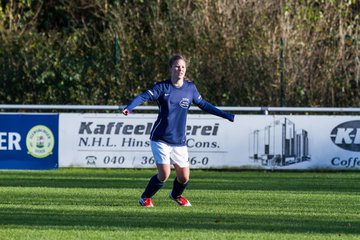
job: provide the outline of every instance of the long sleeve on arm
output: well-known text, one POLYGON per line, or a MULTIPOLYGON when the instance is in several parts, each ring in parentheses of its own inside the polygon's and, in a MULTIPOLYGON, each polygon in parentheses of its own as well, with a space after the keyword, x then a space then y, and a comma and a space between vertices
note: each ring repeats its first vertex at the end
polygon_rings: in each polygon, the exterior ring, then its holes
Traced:
POLYGON ((150 99, 150 97, 147 91, 139 95, 134 98, 125 108, 129 110, 131 112, 135 107, 140 105, 146 101, 150 99))
POLYGON ((234 114, 228 113, 221 110, 217 108, 205 100, 203 99, 201 99, 197 104, 199 108, 211 114, 227 119, 232 122, 234 121, 234 114))

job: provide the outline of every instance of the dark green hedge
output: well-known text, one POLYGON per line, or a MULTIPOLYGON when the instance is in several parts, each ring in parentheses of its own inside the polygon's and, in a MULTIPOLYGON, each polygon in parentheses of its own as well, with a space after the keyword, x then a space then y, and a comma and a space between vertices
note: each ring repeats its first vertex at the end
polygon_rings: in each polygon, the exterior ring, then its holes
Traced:
POLYGON ((284 72, 285 102, 287 106, 359 106, 360 54, 359 22, 360 2, 355 0, 340 1, 304 0, 279 1, 275 0, 230 1, 174 0, 144 1, 139 0, 125 1, 72 1, 60 0, 38 1, 32 0, 0 1, 0 77, 1 81, 0 104, 125 104, 134 96, 168 75, 167 61, 171 54, 180 52, 191 58, 188 74, 196 83, 204 98, 217 105, 260 106, 278 106, 280 102, 280 70, 284 72), (280 38, 284 38, 284 63, 280 63, 280 38))

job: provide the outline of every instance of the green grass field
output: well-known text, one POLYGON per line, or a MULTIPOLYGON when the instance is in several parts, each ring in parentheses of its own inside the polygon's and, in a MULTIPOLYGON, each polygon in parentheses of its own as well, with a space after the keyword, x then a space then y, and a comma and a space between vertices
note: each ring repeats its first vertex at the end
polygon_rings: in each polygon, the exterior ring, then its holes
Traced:
POLYGON ((66 239, 181 239, 360 239, 360 172, 273 172, 251 171, 209 171, 193 170, 190 184, 184 195, 188 197, 193 206, 188 208, 178 206, 167 197, 172 185, 172 179, 154 198, 155 208, 143 208, 138 205, 138 199, 150 177, 155 173, 154 169, 145 170, 123 169, 62 169, 50 171, 0 171, 0 239, 66 239))

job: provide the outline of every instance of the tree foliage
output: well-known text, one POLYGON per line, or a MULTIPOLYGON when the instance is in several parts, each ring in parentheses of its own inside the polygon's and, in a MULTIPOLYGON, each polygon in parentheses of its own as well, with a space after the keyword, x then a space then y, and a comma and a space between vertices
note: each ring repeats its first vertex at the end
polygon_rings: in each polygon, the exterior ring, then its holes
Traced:
POLYGON ((283 71, 286 94, 286 105, 291 106, 336 106, 341 107, 358 106, 360 102, 360 39, 359 35, 360 17, 360 2, 356 0, 271 0, 267 1, 255 0, 159 0, 155 1, 129 0, 116 1, 112 0, 49 0, 45 1, 27 0, 0 0, 0 99, 1 103, 48 104, 125 104, 135 95, 168 76, 167 59, 174 53, 183 53, 191 59, 188 74, 196 83, 203 97, 217 105, 265 106, 279 106, 280 82, 280 71, 283 71), (284 38, 284 69, 279 61, 280 38, 284 38))

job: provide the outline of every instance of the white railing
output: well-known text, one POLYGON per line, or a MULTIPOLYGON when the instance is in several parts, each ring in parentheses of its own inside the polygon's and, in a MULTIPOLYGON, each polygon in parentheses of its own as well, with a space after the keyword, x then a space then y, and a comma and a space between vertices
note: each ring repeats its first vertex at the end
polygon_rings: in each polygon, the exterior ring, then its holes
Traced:
MULTIPOLYGON (((260 112, 264 114, 267 114, 271 112, 286 112, 290 113, 301 112, 313 112, 320 113, 318 112, 347 113, 360 113, 360 108, 345 108, 323 107, 248 107, 226 106, 219 106, 218 108, 225 111, 240 112, 260 112)), ((44 105, 32 104, 28 105, 16 104, 0 104, 0 109, 9 110, 67 110, 109 110, 118 111, 122 110, 126 106, 122 105, 44 105)), ((159 108, 156 106, 138 106, 135 110, 147 110, 154 111, 159 108)), ((197 106, 192 106, 189 110, 196 111, 200 110, 197 106)))

